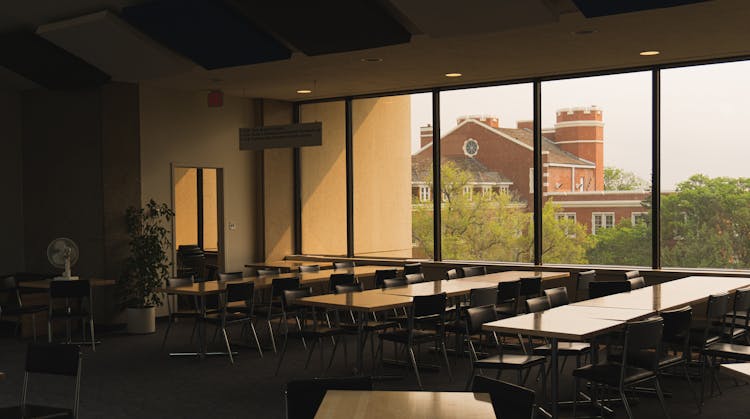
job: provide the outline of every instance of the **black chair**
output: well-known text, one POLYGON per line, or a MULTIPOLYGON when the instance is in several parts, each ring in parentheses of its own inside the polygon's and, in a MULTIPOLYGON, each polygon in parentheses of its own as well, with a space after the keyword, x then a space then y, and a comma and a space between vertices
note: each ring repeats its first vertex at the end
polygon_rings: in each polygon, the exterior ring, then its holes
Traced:
POLYGON ((624 273, 624 279, 627 280, 634 278, 640 277, 642 276, 638 270, 632 270, 624 273))
POLYGON ((70 344, 40 344, 32 343, 27 346, 24 377, 20 405, 11 407, 0 408, 0 418, 78 418, 81 371, 81 352, 79 346, 70 344), (32 374, 74 377, 75 381, 74 399, 72 408, 53 407, 53 406, 27 404, 28 382, 32 374))
POLYGON ((588 270, 586 271, 579 272, 576 281, 576 301, 581 301, 590 298, 588 294, 589 288, 589 283, 594 282, 596 278, 596 270, 588 270))
POLYGON ((218 273, 218 279, 219 281, 223 281, 238 280, 243 278, 244 276, 243 272, 229 272, 227 273, 218 273))
POLYGON ((285 405, 285 414, 287 419, 313 419, 323 400, 328 390, 351 390, 372 391, 372 379, 369 377, 347 377, 345 378, 318 378, 298 380, 294 380, 287 383, 284 393, 285 405))
POLYGON ((635 277, 627 280, 630 284, 630 289, 633 290, 643 288, 647 286, 643 277, 635 277))
POLYGON ((422 273, 422 265, 419 261, 414 263, 408 263, 404 264, 403 269, 404 276, 405 275, 418 273, 422 273))
POLYGON ((744 338, 746 344, 750 344, 750 337, 749 324, 750 318, 746 315, 750 308, 750 287, 746 287, 735 291, 733 299, 732 309, 731 313, 725 316, 725 321, 728 326, 725 329, 725 340, 732 342, 740 338, 744 338))
POLYGON ((425 282, 425 278, 423 273, 419 272, 421 273, 416 273, 408 274, 404 275, 404 278, 407 284, 414 284, 418 283, 425 282))
POLYGON ((403 278, 393 278, 389 279, 385 279, 383 282, 383 288, 386 289, 395 287, 406 286, 407 284, 406 280, 403 278))
POLYGON ((40 305, 24 305, 23 302, 21 287, 19 287, 16 276, 9 276, 0 281, 0 295, 6 294, 6 305, 0 305, 0 319, 9 316, 15 318, 15 334, 20 335, 23 316, 30 315, 32 321, 33 339, 35 342, 37 338, 36 315, 46 311, 50 308, 46 304, 40 305))
POLYGON ((355 275, 351 273, 332 273, 329 279, 329 283, 328 292, 334 292, 337 285, 351 285, 356 282, 355 275))
POLYGON ((256 275, 259 276, 263 276, 280 275, 281 273, 281 268, 268 268, 264 269, 256 269, 256 275))
POLYGON ((176 252, 177 268, 176 276, 181 277, 188 277, 192 275, 195 278, 206 278, 206 257, 202 248, 196 244, 191 244, 189 245, 179 245, 176 252))
POLYGON ((701 406, 700 401, 693 387, 688 368, 691 361, 689 341, 692 321, 692 309, 689 305, 678 309, 661 311, 660 316, 664 319, 663 342, 662 353, 658 362, 658 370, 661 372, 681 367, 690 389, 697 404, 700 411, 701 406), (669 349, 672 349, 672 354, 669 353, 669 349))
POLYGON ((296 299, 312 296, 312 288, 301 288, 299 289, 284 290, 282 294, 282 301, 284 333, 284 341, 275 374, 278 375, 287 350, 289 337, 300 338, 304 343, 307 339, 313 342, 307 347, 308 354, 305 366, 307 368, 316 346, 320 344, 320 353, 321 367, 324 372, 328 370, 333 362, 340 339, 334 339, 337 337, 343 337, 348 333, 345 329, 338 327, 332 327, 322 326, 320 321, 316 318, 310 307, 296 304, 296 299), (323 362, 324 356, 322 343, 324 338, 331 338, 334 344, 328 366, 324 368, 323 362), (289 317, 295 318, 297 325, 298 331, 289 331, 289 317))
POLYGON ((466 314, 465 310, 469 308, 492 305, 496 303, 498 291, 496 287, 489 287, 487 288, 475 288, 470 290, 468 305, 459 307, 459 311, 456 319, 446 323, 446 332, 455 334, 455 351, 463 351, 462 338, 466 332, 466 314))
POLYGON ((495 307, 498 318, 506 318, 516 316, 519 309, 518 305, 520 300, 521 286, 521 280, 516 280, 514 281, 508 281, 498 282, 497 289, 497 298, 495 303, 495 307))
MULTIPOLYGON (((281 298, 285 290, 298 289, 300 285, 299 278, 294 277, 290 278, 273 278, 271 284, 271 293, 270 297, 266 303, 255 307, 255 312, 257 316, 266 318, 266 322, 274 354, 277 350, 273 329, 271 322, 274 319, 283 319, 283 312, 281 298)), ((278 326, 281 327, 281 320, 278 326)))
POLYGON ((48 326, 48 342, 52 342, 53 335, 52 326, 53 322, 57 320, 62 320, 66 322, 66 335, 67 343, 71 343, 71 329, 73 320, 79 320, 83 323, 81 329, 83 337, 83 341, 86 341, 86 330, 85 323, 88 322, 91 336, 91 340, 92 350, 95 350, 95 341, 93 311, 91 304, 92 300, 90 284, 88 280, 53 280, 50 282, 49 295, 48 326))
POLYGON ((705 386, 706 368, 708 367, 712 383, 711 390, 715 384, 720 393, 721 391, 716 375, 715 369, 718 368, 715 361, 717 356, 724 349, 731 350, 732 343, 722 342, 722 338, 725 334, 725 327, 723 324, 723 320, 728 312, 728 307, 729 297, 727 293, 711 294, 707 300, 705 320, 701 321, 693 321, 693 325, 691 328, 689 342, 691 349, 697 351, 699 355, 700 372, 701 380, 700 403, 702 406, 705 393, 705 386))
POLYGON ((541 296, 542 294, 542 279, 541 275, 536 276, 524 277, 520 278, 521 287, 520 292, 520 298, 526 299, 541 296))
POLYGON ((589 298, 597 298, 624 292, 629 292, 631 289, 631 284, 627 281, 597 281, 589 283, 589 298))
POLYGON ((470 266, 466 267, 462 267, 458 269, 460 269, 461 277, 469 277, 482 275, 486 275, 487 271, 485 266, 470 266))
POLYGON ((471 391, 475 393, 487 393, 490 395, 496 419, 526 419, 533 418, 535 413, 535 392, 531 389, 503 381, 485 377, 479 375, 473 377, 471 391))
POLYGON ((339 261, 333 263, 334 269, 338 269, 353 268, 355 267, 355 262, 353 261, 339 261))
MULTIPOLYGON (((626 395, 626 389, 648 381, 654 381, 656 392, 665 416, 669 417, 659 381, 658 368, 659 355, 661 351, 661 346, 664 322, 661 317, 654 317, 645 320, 626 323, 623 333, 622 355, 618 362, 607 362, 576 368, 573 372, 574 377, 587 380, 597 385, 618 390, 629 419, 633 418, 632 411, 626 395), (637 364, 631 360, 637 358, 641 361, 637 364), (640 364, 647 359, 646 365, 640 364)), ((574 394, 578 395, 578 380, 574 380, 574 394)), ((576 411, 578 397, 574 401, 574 418, 576 411)))
POLYGON ((527 313, 536 313, 544 311, 550 309, 551 305, 549 297, 545 295, 546 296, 536 297, 525 300, 526 309, 527 313))
POLYGON ((203 320, 210 324, 217 326, 217 330, 221 330, 231 363, 234 363, 233 356, 227 331, 228 326, 243 324, 243 332, 249 326, 254 338, 254 342, 262 359, 263 355, 262 350, 254 325, 256 317, 253 313, 254 289, 254 283, 250 282, 226 283, 226 288, 222 295, 222 301, 220 313, 208 313, 203 320))
POLYGON ((567 291, 567 288, 563 286, 544 290, 544 295, 548 297, 550 302, 551 308, 569 304, 570 302, 567 291))
POLYGON ((300 273, 315 273, 320 271, 320 265, 300 265, 299 268, 300 273))
POLYGON ((412 366, 415 372, 419 388, 423 389, 414 351, 415 346, 427 343, 432 343, 442 351, 449 377, 452 380, 452 376, 445 346, 445 319, 446 293, 434 294, 436 295, 415 296, 409 309, 406 329, 398 329, 383 332, 378 336, 380 340, 377 351, 380 355, 380 364, 383 365, 383 345, 385 341, 403 345, 408 352, 412 366))
POLYGON ((450 280, 459 278, 459 274, 457 270, 455 269, 450 269, 446 271, 445 275, 446 277, 445 278, 446 280, 450 280))
MULTIPOLYGON (((161 349, 163 351, 165 347, 169 333, 174 323, 181 319, 190 319, 194 320, 190 341, 193 339, 200 316, 197 299, 195 296, 191 296, 175 295, 168 292, 166 300, 168 311, 168 322, 162 342, 161 349)), ((187 278, 169 278, 167 281, 167 287, 175 287, 190 286, 194 283, 192 276, 187 278)))
POLYGON ((398 274, 397 269, 379 269, 375 271, 375 288, 383 288, 385 279, 390 279, 397 278, 398 274))
POLYGON ((467 309, 467 339, 470 351, 471 371, 466 386, 468 390, 476 370, 489 369, 497 370, 497 379, 503 370, 514 370, 518 372, 518 384, 522 385, 525 380, 522 371, 538 366, 543 376, 543 384, 546 380, 545 361, 545 356, 529 355, 525 353, 521 354, 512 354, 506 353, 494 333, 485 331, 481 328, 483 324, 497 320, 495 307, 491 305, 467 309), (498 354, 480 359, 474 343, 473 336, 478 336, 478 344, 483 347, 491 335, 495 345, 498 349, 498 354))

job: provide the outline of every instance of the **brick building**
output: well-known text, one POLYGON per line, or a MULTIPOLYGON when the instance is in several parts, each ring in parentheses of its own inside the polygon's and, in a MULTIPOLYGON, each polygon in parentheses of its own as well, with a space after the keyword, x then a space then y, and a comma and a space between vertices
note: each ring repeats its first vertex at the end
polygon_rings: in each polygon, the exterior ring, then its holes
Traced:
MULTIPOLYGON (((604 185, 604 126, 602 110, 595 106, 561 109, 556 112, 556 123, 554 127, 544 129, 542 138, 543 196, 544 201, 551 199, 562 205, 558 217, 571 218, 586 226, 589 233, 596 233, 597 229, 612 227, 625 218, 635 222, 647 214, 648 209, 641 204, 650 194, 646 191, 606 191, 604 185)), ((511 192, 524 206, 533 201, 533 142, 532 121, 518 121, 515 128, 501 127, 499 118, 495 116, 474 115, 458 117, 457 126, 441 138, 441 163, 451 161, 459 168, 473 174, 465 193, 478 194, 489 190, 511 192)), ((431 172, 432 150, 432 126, 424 126, 420 132, 420 148, 412 157, 412 196, 419 201, 431 200, 429 180, 431 172)))

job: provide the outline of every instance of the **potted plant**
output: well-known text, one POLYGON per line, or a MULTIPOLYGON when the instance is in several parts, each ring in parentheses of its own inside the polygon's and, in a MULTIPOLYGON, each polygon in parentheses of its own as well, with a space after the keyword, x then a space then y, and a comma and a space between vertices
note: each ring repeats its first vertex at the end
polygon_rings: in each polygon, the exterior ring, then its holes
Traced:
POLYGON ((162 304, 159 289, 169 277, 170 267, 167 251, 170 245, 170 231, 167 227, 175 213, 165 204, 157 204, 152 198, 145 207, 137 208, 132 206, 127 209, 126 214, 127 231, 130 239, 129 245, 130 253, 129 257, 125 260, 123 270, 118 282, 121 300, 127 312, 128 333, 155 333, 155 307, 162 304))

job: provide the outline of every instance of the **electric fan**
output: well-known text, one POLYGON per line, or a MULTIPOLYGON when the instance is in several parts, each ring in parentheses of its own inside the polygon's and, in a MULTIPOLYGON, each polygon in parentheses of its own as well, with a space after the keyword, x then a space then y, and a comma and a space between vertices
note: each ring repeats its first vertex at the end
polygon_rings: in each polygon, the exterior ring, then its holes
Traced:
POLYGON ((55 268, 64 269, 62 276, 58 276, 52 279, 57 279, 70 280, 79 279, 78 276, 71 276, 71 267, 77 262, 79 255, 79 250, 77 245, 71 239, 62 237, 51 241, 47 249, 47 256, 49 261, 55 268))

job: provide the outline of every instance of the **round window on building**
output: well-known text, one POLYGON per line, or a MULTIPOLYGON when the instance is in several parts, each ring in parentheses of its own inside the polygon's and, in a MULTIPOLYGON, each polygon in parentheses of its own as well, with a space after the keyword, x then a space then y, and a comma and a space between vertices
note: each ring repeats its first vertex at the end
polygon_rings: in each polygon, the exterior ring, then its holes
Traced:
POLYGON ((474 157, 477 154, 479 146, 477 141, 472 138, 470 138, 465 141, 463 147, 464 154, 470 157, 474 157))

